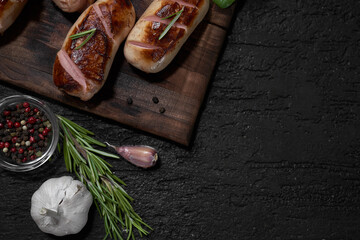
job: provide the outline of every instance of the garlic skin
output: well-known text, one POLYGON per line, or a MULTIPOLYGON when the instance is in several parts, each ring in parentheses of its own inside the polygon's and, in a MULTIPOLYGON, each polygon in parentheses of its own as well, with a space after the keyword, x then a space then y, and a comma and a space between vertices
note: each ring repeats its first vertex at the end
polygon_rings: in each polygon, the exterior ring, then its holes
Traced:
POLYGON ((33 195, 31 201, 31 215, 34 221, 43 232, 52 234, 57 236, 61 236, 79 233, 86 223, 88 218, 88 213, 93 201, 93 198, 91 194, 83 183, 68 176, 64 176, 59 178, 52 178, 44 182, 40 187, 33 195))

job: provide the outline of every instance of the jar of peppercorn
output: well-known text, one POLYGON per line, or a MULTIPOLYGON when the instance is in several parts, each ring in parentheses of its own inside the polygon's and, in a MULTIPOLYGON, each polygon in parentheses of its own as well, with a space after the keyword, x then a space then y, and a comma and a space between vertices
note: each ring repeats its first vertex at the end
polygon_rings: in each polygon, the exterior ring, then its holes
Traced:
POLYGON ((55 115, 46 104, 39 100, 30 96, 24 95, 15 95, 0 100, 0 166, 7 170, 19 172, 29 171, 38 168, 50 159, 56 148, 59 137, 59 126, 55 115))

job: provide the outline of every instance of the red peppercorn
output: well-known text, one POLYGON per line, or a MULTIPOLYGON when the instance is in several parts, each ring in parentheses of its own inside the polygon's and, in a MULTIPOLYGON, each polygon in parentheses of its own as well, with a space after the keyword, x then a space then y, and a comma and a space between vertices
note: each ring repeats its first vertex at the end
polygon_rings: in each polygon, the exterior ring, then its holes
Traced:
POLYGON ((1 149, 5 147, 5 143, 4 142, 0 142, 0 147, 1 149))
POLYGON ((31 124, 37 123, 36 122, 36 121, 35 117, 29 117, 27 122, 31 124))
POLYGON ((13 126, 13 124, 10 120, 7 124, 8 128, 12 128, 13 126))
POLYGON ((32 136, 30 136, 29 140, 31 143, 35 142, 35 138, 32 136))
POLYGON ((25 110, 25 112, 30 112, 31 110, 31 108, 30 107, 26 107, 25 110))
POLYGON ((38 135, 40 139, 44 140, 46 138, 41 134, 38 135))
POLYGON ((22 162, 26 162, 27 161, 27 157, 24 157, 22 160, 22 162))
POLYGON ((24 149, 23 148, 19 148, 18 151, 21 155, 24 151, 24 149))
POLYGON ((14 143, 16 143, 16 142, 18 138, 15 136, 14 136, 11 141, 14 143))
POLYGON ((11 152, 14 152, 12 153, 16 152, 16 148, 14 147, 12 147, 11 150, 11 152))
POLYGON ((10 144, 9 142, 5 142, 4 145, 4 147, 9 148, 10 144))
POLYGON ((4 117, 5 116, 8 116, 12 113, 10 111, 6 110, 3 112, 4 117))
POLYGON ((38 108, 34 108, 33 110, 35 113, 39 112, 39 109, 38 108))
POLYGON ((31 134, 33 134, 35 130, 34 129, 30 129, 29 132, 31 134))
POLYGON ((24 108, 26 108, 30 106, 31 105, 27 102, 24 102, 23 105, 24 108))
POLYGON ((42 133, 45 137, 51 130, 52 129, 50 129, 46 127, 45 127, 42 133))
POLYGON ((0 123, 0 129, 4 128, 4 124, 2 123, 0 123))
POLYGON ((31 146, 29 147, 28 148, 29 151, 35 149, 31 146))
POLYGON ((18 128, 19 127, 22 125, 18 122, 15 122, 14 125, 14 127, 18 128))
POLYGON ((35 160, 36 159, 36 155, 32 155, 30 158, 31 160, 35 160))

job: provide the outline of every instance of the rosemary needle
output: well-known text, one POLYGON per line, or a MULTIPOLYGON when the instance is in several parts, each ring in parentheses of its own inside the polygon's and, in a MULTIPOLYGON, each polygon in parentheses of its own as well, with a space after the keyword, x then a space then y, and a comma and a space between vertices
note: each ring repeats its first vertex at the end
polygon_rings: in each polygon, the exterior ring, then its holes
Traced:
POLYGON ((184 10, 184 6, 181 10, 164 18, 161 19, 163 20, 169 18, 175 15, 176 15, 168 25, 159 37, 159 40, 161 40, 167 33, 170 29, 175 23, 178 19, 184 10))
POLYGON ((74 34, 68 37, 73 40, 76 39, 83 37, 87 35, 88 35, 86 39, 78 46, 74 49, 76 50, 80 49, 83 46, 89 41, 94 34, 96 30, 96 28, 94 28, 92 29, 75 34, 74 34))
POLYGON ((176 12, 172 14, 165 17, 161 18, 161 20, 164 20, 172 17, 178 13, 179 12, 176 12))

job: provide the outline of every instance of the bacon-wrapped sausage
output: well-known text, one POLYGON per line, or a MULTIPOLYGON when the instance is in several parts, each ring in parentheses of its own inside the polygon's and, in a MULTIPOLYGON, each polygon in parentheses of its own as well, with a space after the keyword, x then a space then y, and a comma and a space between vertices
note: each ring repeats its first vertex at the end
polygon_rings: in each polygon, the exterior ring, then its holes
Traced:
POLYGON ((85 101, 91 99, 102 87, 106 80, 114 58, 121 42, 125 39, 135 22, 135 13, 134 8, 130 0, 98 0, 87 8, 80 16, 71 28, 68 33, 61 49, 57 54, 53 68, 53 80, 56 86, 63 90, 70 95, 76 96, 85 101), (89 30, 94 30, 94 35, 81 47, 77 49, 87 38, 88 34, 80 38, 74 39, 70 38, 75 34, 82 33, 89 30))
POLYGON ((155 73, 164 69, 174 58, 182 46, 197 26, 204 18, 209 8, 209 0, 154 0, 139 19, 127 38, 124 48, 124 55, 128 62, 137 68, 148 73, 155 73), (159 37, 172 20, 181 10, 181 14, 163 38, 159 37))
POLYGON ((67 12, 81 12, 94 2, 94 0, 53 0, 53 1, 62 11, 67 12))
POLYGON ((27 2, 27 0, 0 0, 0 34, 3 34, 5 30, 9 28, 17 18, 23 9, 25 5, 27 2))

